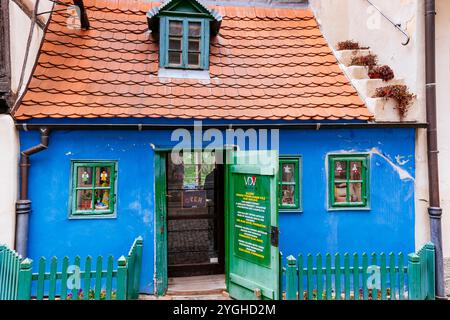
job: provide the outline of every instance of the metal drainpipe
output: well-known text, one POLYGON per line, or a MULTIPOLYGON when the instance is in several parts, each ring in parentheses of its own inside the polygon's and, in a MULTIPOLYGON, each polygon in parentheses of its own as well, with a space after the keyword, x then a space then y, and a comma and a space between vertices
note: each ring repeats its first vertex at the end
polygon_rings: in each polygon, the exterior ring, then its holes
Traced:
POLYGON ((436 248, 436 294, 437 298, 445 299, 444 272, 444 267, 442 247, 442 226, 441 222, 442 216, 442 209, 440 205, 438 156, 436 107, 436 60, 435 17, 436 13, 435 0, 426 0, 425 7, 425 19, 426 71, 426 112, 428 125, 427 132, 429 196, 429 205, 428 212, 430 220, 430 237, 436 248))
POLYGON ((28 198, 28 181, 30 164, 29 157, 33 154, 37 153, 48 148, 49 138, 49 128, 44 127, 40 129, 40 144, 21 152, 20 169, 20 197, 16 204, 16 226, 15 243, 16 251, 23 257, 27 257, 29 215, 31 211, 31 202, 28 198))

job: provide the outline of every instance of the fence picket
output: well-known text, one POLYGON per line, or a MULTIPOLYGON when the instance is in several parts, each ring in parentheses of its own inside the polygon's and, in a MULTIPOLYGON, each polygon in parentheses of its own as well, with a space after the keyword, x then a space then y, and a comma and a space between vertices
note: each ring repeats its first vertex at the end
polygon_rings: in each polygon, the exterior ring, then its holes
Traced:
POLYGON ((326 254, 326 299, 328 300, 332 300, 332 258, 330 253, 326 254))
POLYGON ((359 283, 359 260, 358 255, 359 254, 355 253, 353 255, 353 286, 354 296, 354 300, 360 300, 360 293, 359 288, 360 290, 359 283))
POLYGON ((349 253, 345 253, 344 256, 344 286, 345 296, 345 300, 350 300, 350 258, 349 253))
POLYGON ((126 298, 126 294, 127 290, 126 285, 127 287, 127 261, 125 257, 121 256, 118 261, 117 278, 117 300, 125 300, 126 298))
POLYGON ((299 254, 301 255, 298 255, 297 264, 299 280, 298 283, 298 299, 300 300, 304 300, 304 282, 303 275, 304 277, 303 259, 303 255, 299 254))
POLYGON ((297 298, 297 286, 298 288, 297 282, 296 284, 298 278, 297 275, 297 261, 292 255, 287 258, 286 277, 286 300, 296 300, 297 298))
POLYGON ((65 256, 62 261, 61 276, 61 288, 60 299, 62 300, 66 300, 67 298, 67 281, 68 277, 67 273, 69 264, 69 258, 66 256, 65 256))
POLYGON ((381 285, 381 300, 386 300, 386 295, 387 291, 386 286, 386 273, 387 275, 386 266, 386 257, 385 253, 381 253, 380 256, 380 265, 381 285))
POLYGON ((313 258, 312 254, 308 254, 307 259, 307 299, 309 300, 313 300, 314 298, 314 294, 313 275, 313 258))
POLYGON ((36 296, 37 300, 43 300, 44 294, 44 286, 46 262, 46 260, 43 256, 39 259, 38 276, 37 288, 37 292, 36 296))
MULTIPOLYGON (((372 300, 378 300, 378 288, 377 290, 376 286, 372 286, 371 293, 372 296, 372 300)), ((378 266, 377 258, 377 254, 376 253, 372 253, 371 256, 371 266, 378 266)))
POLYGON ((49 300, 55 300, 56 287, 57 269, 57 259, 56 257, 52 257, 51 260, 50 270, 49 281, 49 300))
POLYGON ((114 259, 113 256, 109 256, 107 260, 106 282, 106 300, 111 300, 112 294, 112 287, 113 267, 113 263, 114 259))
POLYGON ((89 300, 89 295, 91 284, 91 270, 92 260, 91 256, 87 256, 85 260, 85 270, 84 274, 83 293, 83 299, 85 300, 89 300))
POLYGON ((399 291, 399 300, 404 300, 405 298, 405 283, 404 264, 404 255, 403 253, 399 253, 398 258, 398 265, 399 291))
POLYGON ((322 260, 322 256, 321 254, 317 254, 316 259, 316 265, 317 271, 316 275, 317 279, 317 300, 323 300, 323 275, 322 260))
MULTIPOLYGON (((78 293, 80 288, 78 286, 79 283, 81 286, 81 282, 80 284, 77 279, 73 279, 73 283, 73 287, 71 291, 72 296, 72 300, 78 300, 79 298, 79 297, 78 293), (74 285, 75 283, 78 285, 74 285)), ((74 260, 74 267, 75 265, 77 269, 80 270, 81 262, 80 262, 81 260, 79 256, 76 256, 74 260)), ((78 271, 76 271, 74 270, 73 275, 78 271)))
POLYGON ((96 300, 100 300, 101 293, 102 279, 103 258, 103 257, 98 255, 96 264, 95 283, 95 290, 94 299, 96 300))
POLYGON ((27 258, 21 262, 20 266, 19 279, 18 296, 18 300, 30 300, 31 296, 32 271, 32 260, 27 258))
POLYGON ((397 295, 396 294, 396 274, 395 267, 396 269, 395 259, 395 255, 392 251, 389 255, 389 265, 390 285, 390 295, 389 299, 392 300, 396 300, 397 295))
POLYGON ((340 254, 338 253, 336 254, 335 255, 335 298, 336 300, 340 300, 342 299, 341 282, 341 273, 340 258, 340 254))
POLYGON ((367 273, 368 267, 368 257, 367 253, 363 253, 362 258, 362 276, 363 294, 363 300, 368 300, 368 290, 367 283, 368 277, 367 273))

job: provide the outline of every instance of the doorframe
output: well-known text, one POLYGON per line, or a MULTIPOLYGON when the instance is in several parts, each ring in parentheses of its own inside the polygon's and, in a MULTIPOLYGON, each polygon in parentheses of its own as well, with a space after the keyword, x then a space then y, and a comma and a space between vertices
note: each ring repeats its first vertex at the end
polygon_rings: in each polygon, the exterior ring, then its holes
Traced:
POLYGON ((162 150, 155 150, 154 170, 155 172, 155 247, 155 274, 154 278, 155 288, 155 292, 157 296, 161 296, 166 293, 168 286, 167 249, 167 212, 166 195, 167 189, 166 182, 166 170, 167 150, 160 149, 162 150))
MULTIPOLYGON (((155 220, 155 242, 154 246, 155 250, 155 260, 154 281, 155 287, 154 291, 157 296, 162 296, 167 292, 168 286, 168 271, 167 216, 167 204, 166 200, 167 184, 167 172, 166 164, 168 154, 172 151, 172 148, 163 148, 159 149, 155 149, 154 166, 154 170, 155 210, 154 214, 155 220)), ((227 199, 228 185, 228 165, 227 160, 229 156, 229 151, 234 150, 235 147, 224 146, 215 148, 214 150, 223 152, 224 178, 224 195, 223 199, 224 203, 224 236, 224 265, 226 281, 225 282, 228 291, 228 241, 229 220, 227 199)), ((193 149, 194 152, 200 149, 193 149)), ((205 147, 200 150, 205 150, 205 147)))

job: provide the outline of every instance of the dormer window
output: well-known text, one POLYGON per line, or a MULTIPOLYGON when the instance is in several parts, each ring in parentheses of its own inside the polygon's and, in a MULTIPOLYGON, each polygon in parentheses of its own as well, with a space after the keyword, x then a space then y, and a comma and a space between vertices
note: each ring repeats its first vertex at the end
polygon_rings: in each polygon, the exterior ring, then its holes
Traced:
POLYGON ((210 10, 198 0, 169 0, 162 4, 161 7, 151 9, 147 14, 149 28, 153 34, 159 34, 159 62, 160 68, 167 69, 202 70, 209 70, 209 55, 210 37, 218 34, 222 17, 216 11, 210 10))
POLYGON ((190 69, 208 69, 209 52, 209 34, 205 34, 205 22, 201 20, 185 18, 167 18, 167 29, 168 31, 161 40, 166 42, 160 53, 160 63, 161 67, 190 69))

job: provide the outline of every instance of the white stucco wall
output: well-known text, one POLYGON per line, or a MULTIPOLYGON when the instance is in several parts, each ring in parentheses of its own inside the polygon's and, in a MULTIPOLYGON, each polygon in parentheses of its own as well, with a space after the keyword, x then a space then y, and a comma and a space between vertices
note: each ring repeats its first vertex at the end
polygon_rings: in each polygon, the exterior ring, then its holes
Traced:
POLYGON ((18 137, 12 118, 8 115, 0 114, 0 168, 3 168, 0 171, 0 243, 5 244, 11 247, 14 245, 15 215, 15 205, 17 197, 18 182, 17 178, 18 168, 18 156, 19 152, 18 147, 18 137))
MULTIPOLYGON (((9 12, 10 18, 11 63, 11 88, 14 93, 21 93, 27 84, 29 78, 33 69, 44 33, 42 29, 36 24, 34 28, 30 49, 26 65, 25 74, 21 89, 18 88, 22 71, 28 38, 30 33, 31 22, 30 18, 26 15, 18 5, 11 1, 10 2, 9 12)), ((52 7, 52 3, 47 0, 40 0, 39 5, 38 12, 45 12, 50 11, 52 7)), ((34 4, 36 0, 24 0, 30 8, 34 8, 34 4)), ((42 16, 46 19, 48 19, 49 14, 42 16)))

